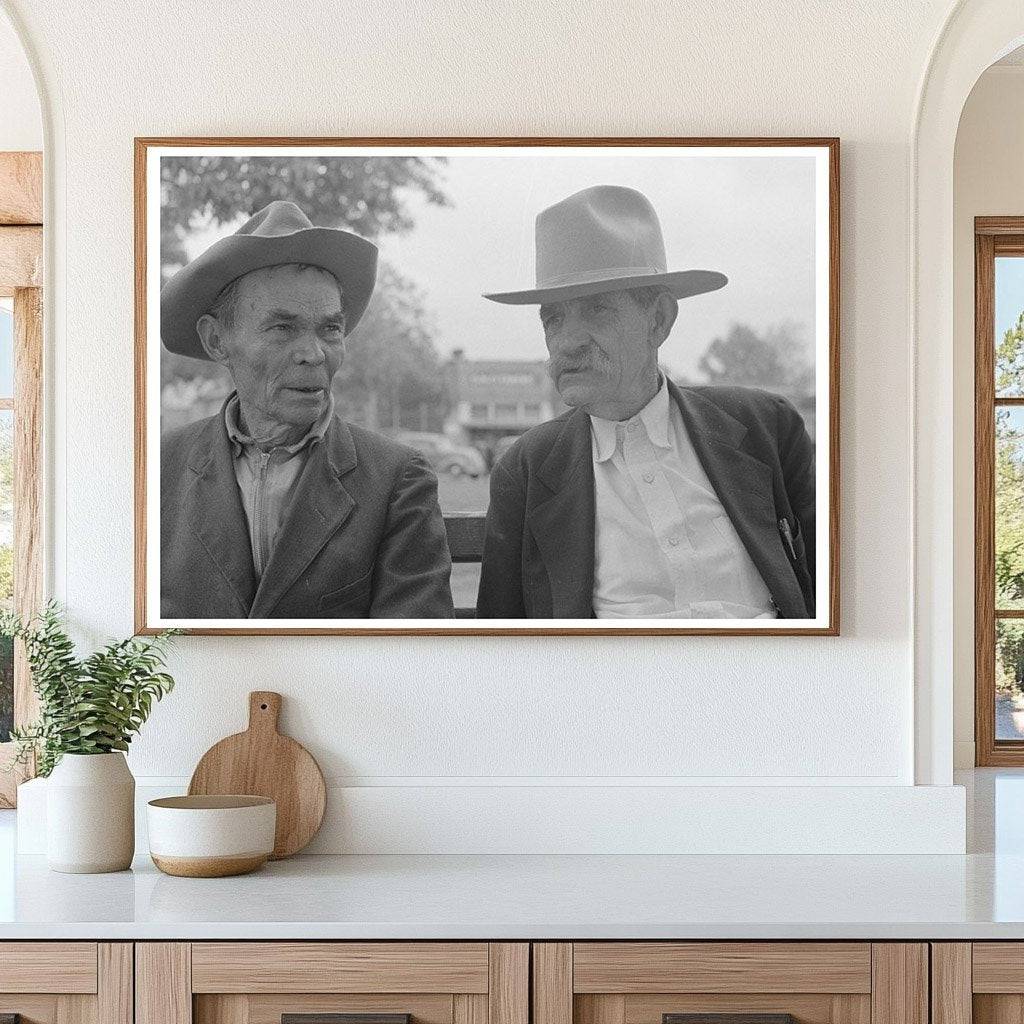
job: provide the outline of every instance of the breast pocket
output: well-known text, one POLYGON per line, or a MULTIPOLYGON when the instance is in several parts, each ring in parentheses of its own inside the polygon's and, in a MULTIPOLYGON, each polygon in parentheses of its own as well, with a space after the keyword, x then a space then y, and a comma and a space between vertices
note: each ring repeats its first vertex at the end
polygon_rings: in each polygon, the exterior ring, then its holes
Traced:
POLYGON ((323 595, 318 601, 318 609, 324 617, 346 618, 365 617, 370 602, 373 580, 373 569, 351 583, 323 595))

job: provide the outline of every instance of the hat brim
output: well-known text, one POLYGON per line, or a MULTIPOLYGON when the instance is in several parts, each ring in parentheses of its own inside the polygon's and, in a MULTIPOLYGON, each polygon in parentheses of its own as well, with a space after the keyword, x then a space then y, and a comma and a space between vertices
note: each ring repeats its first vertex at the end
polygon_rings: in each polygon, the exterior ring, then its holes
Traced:
POLYGON ((207 312, 224 287, 234 280, 255 270, 278 265, 299 263, 319 267, 332 274, 340 284, 346 308, 345 334, 350 334, 364 313, 375 286, 377 262, 377 246, 359 236, 340 229, 314 227, 279 236, 244 235, 234 234, 221 239, 175 274, 161 289, 161 340, 169 351, 199 359, 209 359, 200 341, 195 323, 207 312))
POLYGON ((728 277, 720 272, 701 270, 688 270, 661 274, 649 274, 606 278, 602 280, 565 284, 557 287, 485 294, 485 298, 495 302, 507 304, 543 304, 607 292, 647 286, 663 286, 678 300, 717 290, 728 283, 728 277))

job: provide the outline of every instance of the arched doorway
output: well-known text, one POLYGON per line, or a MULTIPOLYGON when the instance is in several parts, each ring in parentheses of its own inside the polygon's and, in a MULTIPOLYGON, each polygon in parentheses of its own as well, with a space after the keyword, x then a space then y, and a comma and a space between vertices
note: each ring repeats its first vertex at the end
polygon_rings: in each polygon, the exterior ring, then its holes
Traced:
POLYGON ((920 784, 950 784, 953 765, 954 599, 954 453, 953 386, 954 345, 953 214, 954 196, 953 159, 957 130, 964 105, 978 77, 998 58, 1024 42, 1024 8, 1018 0, 961 0, 950 14, 940 34, 922 81, 911 140, 911 179, 914 192, 909 229, 915 261, 910 319, 914 342, 915 408, 914 660, 915 664, 915 780, 920 784))

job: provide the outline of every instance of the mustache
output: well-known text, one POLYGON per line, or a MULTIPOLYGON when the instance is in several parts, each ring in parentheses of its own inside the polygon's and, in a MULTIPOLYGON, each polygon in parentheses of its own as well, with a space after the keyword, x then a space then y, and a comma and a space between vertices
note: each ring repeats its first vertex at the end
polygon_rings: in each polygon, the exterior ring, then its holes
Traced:
POLYGON ((548 372, 553 379, 566 372, 585 370, 599 370, 606 364, 607 360, 599 350, 586 350, 562 356, 550 357, 547 362, 548 372))

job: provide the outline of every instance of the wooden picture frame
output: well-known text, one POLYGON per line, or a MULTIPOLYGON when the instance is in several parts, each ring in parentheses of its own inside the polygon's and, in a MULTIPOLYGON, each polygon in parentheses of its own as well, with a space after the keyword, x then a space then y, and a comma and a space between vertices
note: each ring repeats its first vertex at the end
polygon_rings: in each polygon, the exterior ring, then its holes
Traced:
MULTIPOLYGON (((427 137, 357 138, 174 138, 144 137, 135 139, 135 523, 135 612, 137 633, 153 633, 172 624, 202 635, 314 635, 621 636, 625 635, 834 636, 839 634, 840 596, 839 306, 840 264, 839 139, 833 138, 435 138, 427 137), (347 619, 333 625, 330 619, 280 622, 272 620, 172 620, 161 617, 154 578, 154 543, 150 535, 154 504, 148 464, 156 447, 148 391, 154 384, 154 361, 162 349, 150 323, 158 304, 155 293, 153 227, 159 222, 158 159, 168 152, 228 149, 235 154, 339 149, 346 152, 362 147, 391 152, 437 147, 453 150, 506 147, 528 150, 545 146, 573 152, 588 147, 611 151, 625 149, 704 150, 730 154, 774 149, 821 158, 816 212, 825 232, 818 234, 815 325, 817 380, 828 382, 817 390, 817 467, 828 466, 824 480, 818 473, 820 558, 815 583, 820 599, 813 619, 790 618, 762 627, 746 619, 733 620, 738 624, 701 626, 699 619, 667 627, 654 618, 624 626, 611 619, 594 621, 528 619, 512 624, 471 618, 469 608, 453 620, 368 620, 366 626, 347 619)), ((481 516, 446 515, 449 547, 454 564, 478 560, 484 532, 481 516)))

